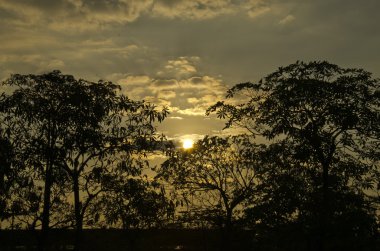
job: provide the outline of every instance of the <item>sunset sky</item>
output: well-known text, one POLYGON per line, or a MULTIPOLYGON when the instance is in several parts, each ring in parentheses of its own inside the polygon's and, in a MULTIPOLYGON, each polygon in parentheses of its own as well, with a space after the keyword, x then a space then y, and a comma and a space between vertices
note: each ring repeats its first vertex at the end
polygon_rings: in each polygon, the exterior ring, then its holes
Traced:
POLYGON ((344 67, 361 67, 373 73, 375 77, 380 77, 380 0, 166 0, 0 0, 0 80, 9 77, 11 73, 38 74, 59 68, 63 73, 94 81, 101 79, 113 81, 121 85, 125 94, 134 99, 145 99, 170 108, 171 114, 159 129, 171 138, 199 138, 206 134, 216 134, 223 128, 223 123, 215 118, 206 118, 204 114, 206 108, 224 97, 226 89, 240 82, 256 81, 280 66, 284 66, 299 60, 326 60, 344 67))

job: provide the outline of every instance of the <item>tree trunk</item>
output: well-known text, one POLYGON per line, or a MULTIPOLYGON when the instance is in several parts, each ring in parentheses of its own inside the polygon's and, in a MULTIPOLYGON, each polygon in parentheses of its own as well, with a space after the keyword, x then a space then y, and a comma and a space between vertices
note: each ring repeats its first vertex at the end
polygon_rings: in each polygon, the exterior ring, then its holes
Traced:
POLYGON ((226 210, 226 215, 222 237, 222 246, 221 250, 224 251, 228 251, 232 250, 231 244, 232 232, 232 209, 228 208, 226 210))
POLYGON ((5 184, 5 169, 9 168, 5 165, 7 164, 4 160, 3 162, 0 158, 0 194, 2 197, 2 199, 5 194, 5 189, 6 191, 5 184))
MULTIPOLYGON (((5 203, 5 196, 9 189, 6 184, 5 181, 6 172, 11 169, 11 163, 9 151, 9 147, 10 147, 7 141, 7 140, 0 139, 0 203, 5 203)), ((5 214, 6 212, 6 207, 2 208, 0 212, 1 217, 0 220, 1 221, 2 221, 4 216, 7 217, 5 214)), ((0 230, 1 228, 1 223, 0 221, 0 230)))
POLYGON ((76 235, 75 236, 75 250, 77 251, 81 250, 82 237, 83 233, 83 219, 81 211, 82 207, 81 206, 80 196, 79 185, 79 177, 78 173, 74 173, 73 177, 73 182, 74 202, 75 222, 76 235))
POLYGON ((49 119, 49 125, 47 133, 47 140, 48 138, 46 153, 45 152, 46 162, 45 178, 44 195, 44 201, 42 217, 42 222, 41 233, 38 248, 40 251, 44 251, 46 248, 46 242, 48 239, 48 235, 50 220, 50 216, 51 200, 50 202, 51 194, 51 189, 53 182, 53 167, 54 153, 53 149, 55 140, 54 139, 54 126, 49 119))
POLYGON ((5 139, 0 139, 0 194, 2 197, 5 193, 7 189, 6 190, 5 179, 5 175, 8 170, 10 170, 11 166, 11 155, 10 150, 11 152, 11 147, 9 141, 5 139))
POLYGON ((44 197, 44 202, 42 216, 42 221, 41 234, 39 242, 39 250, 41 251, 45 250, 46 242, 48 238, 48 234, 50 219, 50 213, 51 203, 50 199, 51 195, 52 177, 52 168, 48 162, 45 175, 44 197))
POLYGON ((322 181, 322 208, 321 212, 320 241, 320 248, 318 248, 322 251, 326 250, 327 240, 327 235, 326 231, 328 230, 329 212, 329 203, 330 205, 329 198, 329 166, 327 163, 323 163, 322 168, 323 166, 322 181))

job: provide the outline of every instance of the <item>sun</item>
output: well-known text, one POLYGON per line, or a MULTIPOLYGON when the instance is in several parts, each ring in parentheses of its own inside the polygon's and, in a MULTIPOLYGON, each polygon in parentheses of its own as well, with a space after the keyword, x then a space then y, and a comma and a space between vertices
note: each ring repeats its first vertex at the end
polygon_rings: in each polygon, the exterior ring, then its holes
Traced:
POLYGON ((193 147, 194 143, 195 142, 191 139, 184 139, 183 141, 183 145, 182 143, 184 149, 189 149, 193 147))

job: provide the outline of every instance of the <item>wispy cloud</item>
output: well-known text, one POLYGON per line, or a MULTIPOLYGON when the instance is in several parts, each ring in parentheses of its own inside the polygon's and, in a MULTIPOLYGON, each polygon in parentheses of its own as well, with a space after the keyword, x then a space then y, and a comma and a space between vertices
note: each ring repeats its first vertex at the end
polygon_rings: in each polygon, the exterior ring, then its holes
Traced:
POLYGON ((178 116, 169 116, 168 119, 178 120, 182 120, 185 118, 178 116))
POLYGON ((280 20, 279 23, 280 25, 284 25, 288 24, 292 22, 296 19, 293 15, 287 15, 287 16, 280 20))

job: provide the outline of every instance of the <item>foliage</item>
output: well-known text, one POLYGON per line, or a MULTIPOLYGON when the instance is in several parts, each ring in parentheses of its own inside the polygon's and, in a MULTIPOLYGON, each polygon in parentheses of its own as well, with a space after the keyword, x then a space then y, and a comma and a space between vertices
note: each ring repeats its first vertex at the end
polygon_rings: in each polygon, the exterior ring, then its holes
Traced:
POLYGON ((192 149, 185 150, 181 149, 170 152, 168 160, 164 162, 157 178, 162 178, 175 188, 183 199, 182 206, 186 205, 199 212, 215 214, 206 216, 219 225, 230 228, 233 222, 239 215, 239 211, 247 200, 252 199, 258 194, 256 188, 258 181, 258 174, 261 167, 260 161, 255 154, 255 150, 259 149, 261 146, 254 146, 250 141, 249 137, 242 135, 240 136, 223 138, 215 137, 207 137, 197 142, 192 149))
POLYGON ((35 184, 33 172, 23 163, 23 159, 16 158, 20 154, 19 141, 10 141, 9 137, 10 132, 0 128, 0 222, 8 221, 7 226, 12 229, 24 227, 23 221, 29 223, 28 228, 34 228, 35 224, 37 224, 41 198, 41 190, 35 184), (25 218, 31 218, 30 220, 26 220, 25 218))
POLYGON ((159 228, 163 228, 167 223, 169 218, 173 217, 174 211, 174 207, 169 202, 165 196, 164 191, 158 189, 158 184, 150 183, 147 180, 134 178, 125 179, 120 177, 113 180, 113 183, 107 185, 111 189, 101 197, 102 208, 104 207, 105 226, 118 227, 124 229, 136 228, 140 229, 159 228))
MULTIPOLYGON (((272 182, 267 188, 270 193, 268 197, 273 203, 263 203, 272 208, 272 213, 280 210, 280 214, 283 218, 280 222, 294 218, 300 221, 307 218, 318 230, 315 236, 319 236, 323 247, 324 241, 336 226, 341 226, 341 220, 349 215, 366 215, 370 224, 363 229, 359 220, 350 219, 351 224, 348 228, 352 235, 358 228, 373 234, 374 219, 373 210, 368 205, 367 195, 363 192, 374 188, 374 181, 370 175, 374 171, 370 153, 378 140, 380 120, 379 94, 380 80, 372 78, 370 73, 360 69, 347 69, 325 62, 299 62, 283 67, 268 75, 257 83, 245 83, 239 84, 230 89, 227 96, 230 100, 245 94, 246 99, 243 103, 220 102, 209 108, 208 113, 216 112, 218 118, 227 119, 226 127, 238 126, 244 128, 253 135, 262 135, 271 146, 272 170, 268 170, 268 179, 272 182)), ((264 208, 256 208, 261 214, 267 210, 264 208)), ((279 219, 271 215, 267 219, 279 219)))
POLYGON ((268 250, 305 250, 311 247, 329 250, 361 249, 373 245, 370 241, 378 235, 378 193, 380 186, 379 155, 380 137, 380 81, 361 69, 348 69, 326 62, 297 62, 285 67, 281 67, 258 82, 237 84, 227 92, 227 101, 222 101, 209 108, 207 114, 216 113, 219 118, 226 120, 226 127, 240 127, 247 131, 247 135, 224 137, 206 136, 190 149, 170 148, 164 137, 158 135, 155 125, 163 121, 168 113, 166 108, 159 112, 154 105, 141 101, 134 101, 123 95, 119 86, 107 81, 91 82, 55 71, 40 75, 13 75, 2 84, 13 87, 13 94, 0 94, 0 219, 13 229, 24 228, 74 227, 80 232, 83 227, 158 228, 170 226, 169 222, 188 227, 223 227, 226 249, 230 243, 228 235, 233 228, 250 229, 254 235, 254 242, 268 250), (148 156, 162 150, 167 150, 167 159, 157 171, 155 181, 143 174, 150 169, 148 156))
MULTIPOLYGON (((159 139, 154 126, 155 121, 161 122, 166 116, 168 112, 166 108, 158 112, 155 106, 141 101, 134 101, 119 93, 121 87, 110 82, 102 81, 95 83, 81 79, 77 80, 72 75, 63 75, 58 70, 49 73, 40 75, 13 75, 3 84, 16 87, 14 92, 9 95, 3 94, 1 103, 2 125, 4 131, 8 132, 8 139, 13 142, 18 142, 19 154, 15 157, 33 172, 33 177, 38 178, 44 187, 44 209, 42 215, 43 229, 49 225, 50 208, 54 208, 55 201, 60 206, 67 204, 68 192, 72 192, 74 196, 73 210, 74 214, 67 223, 74 220, 76 228, 81 229, 86 210, 90 204, 100 193, 104 192, 104 183, 97 174, 101 170, 112 171, 112 167, 120 163, 125 173, 134 176, 140 174, 139 168, 145 165, 143 158, 147 153, 157 149, 159 139), (55 192, 64 198, 52 198, 55 192), (125 161, 132 159, 132 162, 125 161)), ((62 223, 56 222, 52 226, 62 223)))
MULTIPOLYGON (((299 62, 285 67, 281 67, 276 71, 261 80, 257 84, 249 83, 238 84, 228 91, 228 98, 243 92, 249 92, 249 100, 243 104, 233 105, 220 102, 209 108, 208 113, 216 112, 219 118, 228 118, 226 126, 231 126, 236 123, 257 134, 263 135, 269 140, 286 138, 288 143, 297 149, 297 158, 312 165, 323 168, 324 175, 336 171, 358 181, 367 173, 370 167, 367 163, 363 151, 372 138, 378 139, 379 129, 379 80, 372 78, 370 73, 360 69, 344 69, 326 62, 314 62, 308 63, 299 62)), ((364 188, 371 188, 372 185, 364 180, 361 184, 364 188)))

